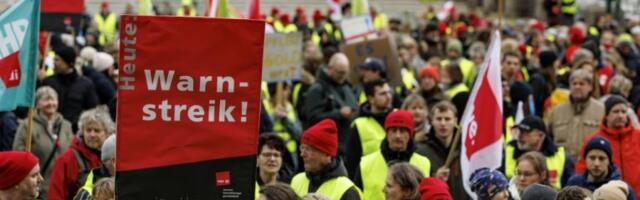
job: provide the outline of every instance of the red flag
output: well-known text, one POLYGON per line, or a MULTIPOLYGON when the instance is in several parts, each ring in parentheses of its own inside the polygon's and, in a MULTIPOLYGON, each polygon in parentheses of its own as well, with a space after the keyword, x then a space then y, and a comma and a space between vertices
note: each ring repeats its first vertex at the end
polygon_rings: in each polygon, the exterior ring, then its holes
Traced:
POLYGON ((260 0, 250 0, 249 6, 247 8, 247 13, 246 15, 248 19, 260 19, 260 0))
POLYGON ((470 189, 469 177, 477 169, 485 167, 496 169, 501 165, 502 159, 502 128, 503 124, 502 111, 502 95, 500 69, 500 52, 501 44, 499 32, 496 31, 484 62, 476 80, 461 121, 460 125, 462 129, 462 146, 460 159, 464 184, 465 189, 470 196, 475 197, 475 195, 470 189))

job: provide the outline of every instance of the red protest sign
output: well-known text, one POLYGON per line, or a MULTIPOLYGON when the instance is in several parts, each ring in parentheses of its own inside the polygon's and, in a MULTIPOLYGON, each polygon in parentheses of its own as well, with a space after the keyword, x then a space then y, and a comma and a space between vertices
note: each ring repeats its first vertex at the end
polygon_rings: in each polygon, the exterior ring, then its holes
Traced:
POLYGON ((121 19, 120 46, 120 62, 118 101, 117 153, 118 197, 124 199, 178 199, 186 197, 194 199, 221 199, 223 195, 239 195, 239 199, 252 199, 258 133, 260 102, 260 81, 263 50, 264 21, 200 18, 125 16, 121 19), (215 187, 221 173, 226 174, 225 184, 215 187))

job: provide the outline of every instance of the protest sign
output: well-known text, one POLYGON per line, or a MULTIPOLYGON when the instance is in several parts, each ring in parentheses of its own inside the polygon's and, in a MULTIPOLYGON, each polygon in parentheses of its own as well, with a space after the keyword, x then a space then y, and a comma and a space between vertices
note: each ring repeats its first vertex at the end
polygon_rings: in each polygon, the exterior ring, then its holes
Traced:
POLYGON ((117 199, 254 199, 255 174, 260 102, 260 81, 264 36, 264 22, 247 20, 177 17, 126 16, 121 17, 120 42, 120 57, 117 128, 117 199))
POLYGON ((398 86, 402 85, 401 66, 399 62, 398 55, 395 45, 389 38, 385 37, 372 40, 367 40, 356 43, 344 45, 341 47, 342 51, 346 54, 349 59, 351 67, 350 79, 352 84, 358 84, 359 80, 358 76, 359 72, 358 66, 364 62, 368 58, 377 58, 382 60, 385 66, 386 70, 387 79, 392 86, 398 86))
POLYGON ((302 72, 302 32, 297 32, 295 33, 281 33, 267 34, 265 37, 265 44, 263 62, 263 68, 262 81, 274 82, 300 79, 302 72))
POLYGON ((341 29, 344 35, 347 44, 352 43, 363 41, 366 37, 366 39, 377 39, 377 33, 375 29, 370 16, 368 15, 363 15, 344 19, 340 22, 341 29))

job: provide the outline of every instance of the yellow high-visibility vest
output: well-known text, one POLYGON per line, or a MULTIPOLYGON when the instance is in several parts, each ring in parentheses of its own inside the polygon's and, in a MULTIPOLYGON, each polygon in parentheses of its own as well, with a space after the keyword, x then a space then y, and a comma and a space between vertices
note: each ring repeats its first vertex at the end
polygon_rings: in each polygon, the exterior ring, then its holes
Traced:
POLYGON ((377 122, 373 117, 358 117, 353 121, 351 126, 356 128, 358 130, 358 134, 361 142, 362 152, 362 156, 365 156, 376 151, 380 150, 380 145, 386 136, 386 132, 382 125, 377 122))
MULTIPOLYGON (((550 175, 555 174, 555 177, 549 177, 550 182, 553 187, 557 189, 561 189, 562 187, 561 182, 561 178, 563 174, 565 165, 565 151, 564 147, 558 147, 558 149, 554 155, 549 157, 545 157, 546 164, 550 175)), ((515 148, 511 145, 507 145, 505 149, 505 176, 509 179, 515 175, 516 169, 516 159, 514 156, 515 148)))
MULTIPOLYGON (((332 200, 340 200, 343 195, 351 188, 355 188, 362 200, 362 193, 358 187, 349 179, 343 176, 338 177, 325 181, 321 186, 314 192, 324 195, 328 197, 332 200)), ((292 179, 291 186, 298 196, 301 197, 309 193, 309 187, 310 181, 304 172, 298 174, 292 179)))
MULTIPOLYGON (((377 151, 367 156, 363 157, 360 163, 360 170, 362 178, 364 199, 371 200, 384 200, 384 195, 382 191, 385 184, 386 174, 387 176, 388 168, 387 163, 384 158, 381 151, 377 151)), ((426 157, 425 157, 414 152, 409 161, 410 164, 414 166, 418 169, 428 178, 431 166, 430 160, 426 157)))
POLYGON ((115 14, 111 13, 105 18, 99 13, 94 16, 94 20, 98 26, 98 30, 100 33, 98 40, 99 44, 104 46, 105 45, 113 42, 115 38, 116 30, 117 18, 115 14))

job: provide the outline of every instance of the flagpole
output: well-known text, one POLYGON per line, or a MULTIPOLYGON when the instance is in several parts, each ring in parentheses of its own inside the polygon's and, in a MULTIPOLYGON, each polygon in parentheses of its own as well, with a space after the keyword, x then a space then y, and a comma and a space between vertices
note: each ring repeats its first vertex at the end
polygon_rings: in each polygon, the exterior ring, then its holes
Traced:
POLYGON ((454 150, 458 148, 460 137, 461 133, 460 135, 461 128, 457 128, 457 130, 454 134, 454 139, 453 137, 452 143, 450 148, 444 165, 442 166, 448 167, 450 166, 452 161, 453 161, 454 155, 454 150))
POLYGON ((32 130, 33 112, 33 108, 31 107, 29 107, 28 114, 27 134, 26 141, 26 150, 27 152, 31 152, 32 134, 32 130))

